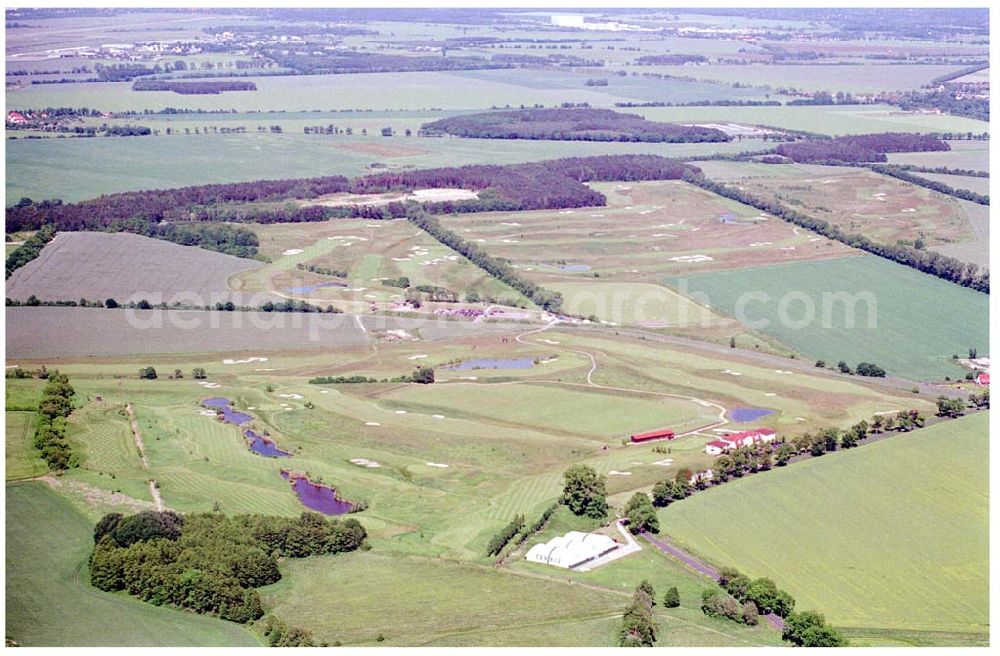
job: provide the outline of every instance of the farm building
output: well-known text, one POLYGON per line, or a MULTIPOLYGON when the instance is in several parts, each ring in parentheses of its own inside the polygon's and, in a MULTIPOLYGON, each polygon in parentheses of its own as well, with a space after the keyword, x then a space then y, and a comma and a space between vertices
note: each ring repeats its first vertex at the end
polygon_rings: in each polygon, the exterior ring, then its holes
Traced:
POLYGON ((713 477, 713 473, 712 469, 708 469, 701 472, 696 472, 692 474, 689 480, 689 485, 695 485, 699 482, 705 482, 710 481, 713 477))
POLYGON ((719 455, 733 449, 749 446, 759 443, 770 443, 776 439, 776 433, 773 429, 765 428, 759 428, 749 431, 745 431, 737 433, 733 433, 707 443, 705 448, 705 452, 710 455, 719 455))
POLYGON ((662 439, 672 440, 675 436, 674 430, 668 429, 660 429, 658 430, 630 435, 632 443, 640 443, 653 440, 662 439))
POLYGON ((577 531, 571 531, 562 536, 554 538, 545 543, 540 543, 533 546, 526 555, 526 560, 568 569, 584 564, 617 549, 620 545, 608 536, 591 533, 584 533, 577 531))

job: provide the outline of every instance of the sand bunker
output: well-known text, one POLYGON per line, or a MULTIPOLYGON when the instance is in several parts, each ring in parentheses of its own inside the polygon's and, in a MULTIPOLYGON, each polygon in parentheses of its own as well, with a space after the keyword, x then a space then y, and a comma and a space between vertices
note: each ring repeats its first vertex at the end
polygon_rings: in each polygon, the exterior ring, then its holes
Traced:
POLYGON ((259 362, 263 363, 268 361, 268 357, 251 357, 244 359, 237 360, 231 359, 225 359, 221 362, 225 365, 240 364, 245 364, 250 363, 259 362))
POLYGON ((381 424, 377 422, 365 422, 365 425, 368 426, 380 426, 381 424))
POLYGON ((672 465, 674 461, 671 457, 667 459, 660 460, 653 463, 652 462, 653 465, 662 466, 668 466, 672 465))
POLYGON ((447 464, 439 463, 427 462, 426 465, 430 467, 441 468, 447 468, 450 466, 447 464))
POLYGON ((633 474, 631 473, 633 472, 612 470, 608 472, 609 477, 610 476, 629 476, 633 474))
POLYGON ((197 384, 208 389, 217 389, 222 387, 220 384, 206 381, 202 381, 197 384))
POLYGON ((213 417, 217 415, 217 413, 213 410, 209 410, 205 409, 207 410, 201 410, 199 411, 199 415, 205 416, 209 416, 213 417))
POLYGON ((376 461, 371 460, 366 458, 353 458, 349 460, 349 462, 358 466, 369 468, 378 468, 382 466, 376 461))
POLYGON ((446 417, 443 415, 439 414, 435 414, 431 416, 436 419, 443 419, 446 417))
POLYGON ((726 369, 721 372, 723 373, 735 376, 740 376, 743 375, 739 372, 733 371, 729 369, 726 369))
POLYGON ((407 414, 407 411, 403 410, 397 410, 396 409, 395 414, 407 414))
POLYGON ((283 252, 282 255, 290 256, 291 255, 296 255, 300 254, 304 252, 304 249, 288 249, 283 252))
MULTIPOLYGON (((289 393, 287 394, 277 394, 281 398, 288 398, 298 400, 305 398, 301 395, 296 393, 289 393)), ((281 405, 286 405, 285 403, 281 405)))
POLYGON ((676 256, 668 259, 672 261, 688 263, 693 263, 713 261, 714 258, 701 254, 692 255, 676 256))

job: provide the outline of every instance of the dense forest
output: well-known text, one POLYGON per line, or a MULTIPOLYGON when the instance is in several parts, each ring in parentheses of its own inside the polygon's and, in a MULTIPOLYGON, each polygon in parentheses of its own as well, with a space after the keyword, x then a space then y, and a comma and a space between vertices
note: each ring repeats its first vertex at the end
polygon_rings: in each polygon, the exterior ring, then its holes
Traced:
POLYGON ((266 221, 317 221, 340 215, 370 218, 404 217, 408 206, 400 202, 383 207, 362 206, 338 208, 289 204, 264 209, 245 204, 311 198, 334 193, 377 193, 425 188, 460 188, 480 192, 480 199, 426 204, 424 208, 433 213, 549 209, 605 205, 604 196, 581 183, 589 181, 608 181, 678 179, 695 168, 671 159, 650 155, 619 155, 561 159, 516 165, 479 165, 376 174, 351 180, 341 176, 210 185, 112 194, 73 204, 25 199, 6 210, 7 232, 34 229, 49 223, 59 230, 125 230, 181 243, 216 244, 215 250, 237 254, 243 247, 257 247, 255 236, 238 228, 219 226, 212 232, 192 235, 191 220, 266 221))
POLYGON ((390 54, 341 51, 316 54, 311 50, 298 52, 275 48, 258 49, 260 54, 275 62, 280 66, 305 74, 337 74, 465 70, 511 68, 509 64, 494 62, 481 57, 468 57, 414 56, 390 54))
POLYGON ((186 81, 164 80, 136 80, 132 86, 132 91, 171 91, 175 93, 187 95, 216 95, 226 91, 257 91, 257 85, 251 81, 228 79, 230 80, 186 81))
POLYGON ((567 108, 536 108, 463 115, 441 119, 421 126, 421 135, 448 135, 471 138, 575 140, 585 141, 664 142, 676 143, 729 141, 730 137, 718 129, 648 121, 639 115, 586 107, 567 108))
POLYGON ((886 153, 938 151, 950 151, 950 145, 931 135, 902 133, 880 133, 876 134, 850 135, 827 139, 806 140, 781 144, 776 148, 775 153, 801 163, 812 163, 817 164, 846 162, 850 163, 871 162, 887 162, 886 153))
POLYGON ((367 535, 365 529, 356 519, 330 520, 317 513, 306 512, 295 518, 248 515, 225 516, 219 513, 202 513, 183 516, 173 512, 146 511, 127 517, 115 512, 104 516, 94 528, 95 546, 90 558, 90 577, 92 585, 104 591, 124 591, 154 605, 173 605, 201 613, 214 614, 225 620, 244 623, 261 618, 264 612, 256 588, 280 581, 279 560, 352 551, 364 547, 367 535))

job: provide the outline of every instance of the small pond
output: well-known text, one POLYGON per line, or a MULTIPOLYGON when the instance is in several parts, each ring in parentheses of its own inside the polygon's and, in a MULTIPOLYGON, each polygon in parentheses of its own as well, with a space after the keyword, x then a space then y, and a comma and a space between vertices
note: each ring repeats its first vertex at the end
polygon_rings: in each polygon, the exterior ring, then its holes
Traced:
POLYGON ((292 454, 279 449, 272 441, 258 434, 251 430, 247 429, 243 434, 247 438, 250 450, 259 455, 267 457, 290 457, 292 454))
MULTIPOLYGON (((224 422, 240 426, 245 425, 254 419, 251 415, 234 410, 230 400, 222 397, 213 397, 202 400, 202 405, 222 413, 224 422)), ((244 429, 243 434, 251 451, 259 455, 267 457, 291 457, 291 453, 279 449, 274 442, 260 435, 249 429, 244 429)))
POLYGON ((729 409, 728 414, 731 420, 738 423, 754 422, 775 412, 774 410, 768 409, 740 407, 729 409))
POLYGON ((489 369, 524 369, 531 368, 534 364, 534 359, 529 357, 524 358, 500 359, 479 358, 467 360, 457 364, 443 367, 441 369, 458 370, 489 369))
POLYGON ((293 488, 301 503, 308 508, 327 515, 340 515, 349 513, 353 508, 352 504, 339 498, 334 488, 309 481, 305 476, 295 475, 285 470, 281 470, 281 476, 287 480, 291 480, 293 488))
POLYGON ((313 292, 318 289, 332 287, 339 287, 343 288, 347 287, 347 283, 338 281, 329 281, 307 286, 292 287, 285 290, 287 293, 298 294, 308 294, 313 292))
POLYGON ((585 272, 591 270, 590 266, 586 264, 574 264, 552 265, 546 264, 545 267, 558 269, 563 271, 574 272, 585 272))
POLYGON ((215 397, 202 400, 202 405, 221 411, 225 422, 230 424, 241 425, 251 421, 252 417, 248 414, 236 411, 232 407, 232 402, 228 399, 220 397, 215 397))

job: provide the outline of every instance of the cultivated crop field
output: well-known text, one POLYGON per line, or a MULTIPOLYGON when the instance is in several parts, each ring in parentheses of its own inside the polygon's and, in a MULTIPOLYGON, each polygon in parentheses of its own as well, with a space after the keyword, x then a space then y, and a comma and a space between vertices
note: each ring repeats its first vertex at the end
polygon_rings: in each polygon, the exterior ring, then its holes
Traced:
POLYGON ((345 121, 342 114, 322 114, 301 120, 296 113, 273 113, 262 119, 253 114, 192 115, 188 117, 144 118, 138 122, 160 130, 173 129, 177 134, 143 137, 139 144, 133 139, 11 139, 6 144, 8 206, 27 196, 36 200, 58 198, 68 202, 83 200, 106 193, 215 183, 332 175, 358 176, 383 170, 489 163, 504 164, 559 157, 623 153, 644 153, 675 157, 740 152, 748 144, 733 142, 676 144, 660 143, 638 143, 551 142, 404 137, 404 130, 410 128, 415 135, 421 124, 446 114, 428 112, 426 118, 412 119, 397 114, 357 113, 345 121), (354 123, 355 135, 302 135, 303 124, 345 127, 354 123), (248 127, 247 134, 182 134, 182 130, 227 125, 248 127), (283 125, 282 134, 257 133, 254 125, 283 125), (397 137, 379 137, 381 127, 392 127, 397 137), (362 128, 367 130, 368 136, 359 135, 362 128))
MULTIPOLYGON (((889 162, 893 164, 908 164, 933 167, 942 166, 953 168, 984 171, 989 171, 989 154, 990 146, 988 140, 960 140, 948 142, 952 150, 944 151, 917 153, 896 153, 888 155, 889 162)), ((980 125, 979 131, 985 130, 985 126, 980 125)))
POLYGON ((940 246, 972 241, 975 236, 957 200, 946 195, 870 171, 851 168, 805 165, 748 164, 732 162, 711 162, 703 168, 710 177, 736 185, 758 197, 774 199, 807 215, 827 221, 848 233, 862 234, 878 242, 888 244, 922 238, 931 251, 940 246))
POLYGON ((229 284, 229 279, 243 272, 259 269, 263 265, 256 261, 127 233, 111 234, 92 232, 65 232, 57 235, 42 251, 39 257, 15 271, 7 283, 7 297, 22 301, 33 295, 42 300, 56 301, 85 299, 94 301, 112 298, 121 303, 133 300, 145 299, 152 303, 180 301, 185 304, 202 305, 240 299, 229 284))
POLYGON ((987 415, 981 414, 846 452, 842 452, 730 484, 669 507, 660 514, 673 536, 718 564, 735 566, 753 576, 768 576, 791 592, 803 608, 821 608, 833 625, 871 629, 945 631, 985 634, 988 630, 988 589, 982 573, 987 567, 987 415))
POLYGON ((872 256, 831 260, 783 264, 675 278, 669 282, 675 285, 686 284, 689 291, 704 294, 716 311, 732 314, 743 296, 751 291, 767 295, 748 298, 743 305, 747 320, 767 323, 757 328, 798 350, 809 358, 824 359, 829 365, 845 359, 853 368, 858 362, 875 362, 889 373, 916 379, 962 375, 962 369, 951 361, 952 355, 965 355, 970 348, 985 349, 988 342, 988 296, 872 256), (901 340, 908 345, 904 352, 897 348, 901 340), (855 314, 852 326, 849 311, 852 306, 855 314), (781 304, 788 320, 782 322, 781 304))
POLYGON ((805 91, 850 92, 856 94, 867 94, 889 91, 917 89, 927 84, 934 78, 960 70, 961 66, 944 64, 940 65, 873 64, 863 65, 814 64, 810 65, 786 65, 776 64, 754 65, 709 64, 696 66, 652 66, 643 68, 655 72, 729 84, 751 80, 758 85, 767 85, 773 88, 794 88, 805 91))

